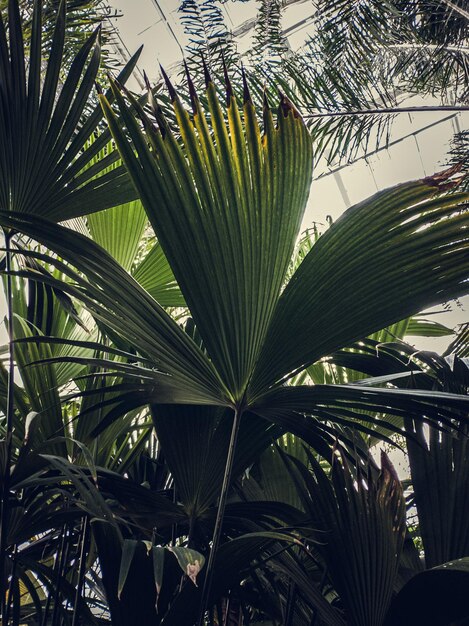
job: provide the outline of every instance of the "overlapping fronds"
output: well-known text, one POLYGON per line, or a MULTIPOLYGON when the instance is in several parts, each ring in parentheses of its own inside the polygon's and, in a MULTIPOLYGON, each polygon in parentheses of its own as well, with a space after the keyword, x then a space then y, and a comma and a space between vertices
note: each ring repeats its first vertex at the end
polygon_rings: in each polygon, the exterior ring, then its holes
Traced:
MULTIPOLYGON (((172 86, 168 83, 182 140, 178 141, 152 97, 153 115, 146 114, 130 95, 128 102, 115 83, 113 87, 120 114, 118 118, 103 96, 102 100, 113 134, 194 321, 203 350, 97 245, 70 231, 27 219, 2 216, 2 222, 34 236, 89 277, 89 281, 66 269, 79 287, 65 286, 67 293, 83 299, 104 326, 129 341, 146 360, 154 360, 158 371, 144 371, 139 390, 145 379, 154 381, 156 388, 146 386, 140 402, 174 402, 229 404, 244 409, 254 407, 261 414, 291 427, 293 416, 308 413, 327 420, 361 419, 368 398, 379 412, 392 412, 393 396, 388 389, 375 389, 372 396, 362 387, 345 389, 358 403, 352 411, 341 408, 342 392, 336 398, 331 388, 272 390, 301 370, 329 354, 421 310, 467 291, 467 227, 466 194, 453 191, 455 170, 384 191, 347 211, 310 249, 284 289, 285 279, 309 190, 312 147, 304 123, 288 99, 281 99, 277 127, 266 104, 262 136, 247 88, 242 118, 228 80, 227 119, 217 98, 212 80, 207 77, 207 105, 213 130, 210 134, 206 115, 190 83, 193 114, 186 112, 172 86)), ((430 418, 442 419, 453 398, 442 412, 431 403, 444 404, 444 397, 406 399, 404 392, 394 411, 421 410, 430 418)), ((140 367, 133 364, 113 364, 136 378, 140 367)))
MULTIPOLYGON (((43 6, 40 0, 34 2, 28 58, 26 57, 19 3, 15 0, 9 0, 7 14, 0 17, 0 70, 1 74, 0 129, 0 205, 2 210, 39 215, 55 221, 63 220, 118 204, 135 196, 123 166, 107 172, 106 167, 118 159, 117 152, 112 153, 90 168, 86 167, 106 142, 106 132, 83 151, 83 147, 94 134, 102 118, 101 109, 96 107, 89 113, 85 113, 100 65, 100 37, 98 28, 85 42, 71 64, 64 83, 61 82, 65 56, 67 32, 65 2, 61 2, 58 9, 48 59, 43 52, 43 6)), ((121 73, 121 79, 125 82, 136 62, 138 53, 121 73)))
POLYGON ((330 478, 314 457, 309 454, 312 473, 308 472, 305 466, 293 458, 285 459, 292 473, 295 468, 299 475, 297 482, 303 502, 312 518, 314 527, 324 532, 317 549, 325 558, 332 583, 339 595, 347 623, 383 625, 391 600, 405 534, 405 502, 401 484, 390 462, 383 452, 381 462, 382 468, 379 476, 374 476, 371 469, 354 471, 342 456, 334 456, 330 478))

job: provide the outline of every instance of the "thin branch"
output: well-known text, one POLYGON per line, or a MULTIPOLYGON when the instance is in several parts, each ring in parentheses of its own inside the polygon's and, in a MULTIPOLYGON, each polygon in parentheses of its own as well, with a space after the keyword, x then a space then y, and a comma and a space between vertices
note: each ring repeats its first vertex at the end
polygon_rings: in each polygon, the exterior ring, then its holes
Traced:
POLYGON ((316 177, 316 180, 329 176, 345 168, 362 160, 365 160, 376 154, 386 150, 402 142, 411 137, 414 137, 426 131, 435 126, 450 120, 457 118, 457 113, 449 116, 442 118, 412 132, 402 136, 395 140, 389 142, 384 145, 366 153, 359 157, 350 160, 340 165, 333 167, 329 167, 329 169, 316 177))
POLYGON ((414 43, 410 43, 394 44, 387 46, 387 50, 407 50, 438 51, 457 52, 462 53, 469 54, 469 47, 465 46, 447 45, 442 46, 442 45, 423 43, 414 43))
POLYGON ((455 12, 469 20, 469 12, 455 4, 449 0, 442 0, 442 2, 455 12))
POLYGON ((80 550, 78 579, 75 594, 73 609, 73 617, 71 626, 77 626, 78 622, 78 607, 79 601, 82 591, 86 570, 86 545, 88 538, 88 529, 89 525, 88 516, 83 518, 80 536, 80 550))
POLYGON ((398 107, 380 108, 360 110, 317 113, 312 113, 302 116, 306 119, 310 119, 330 117, 365 116, 364 115, 392 114, 407 113, 430 112, 456 112, 469 111, 469 105, 462 105, 458 106, 437 106, 403 107, 398 107))

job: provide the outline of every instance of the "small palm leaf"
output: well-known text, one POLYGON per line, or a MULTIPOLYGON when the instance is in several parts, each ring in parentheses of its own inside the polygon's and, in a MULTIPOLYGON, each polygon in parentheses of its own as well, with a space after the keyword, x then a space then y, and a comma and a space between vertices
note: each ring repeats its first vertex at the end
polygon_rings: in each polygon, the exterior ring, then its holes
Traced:
POLYGON ((405 521, 405 501, 401 485, 390 462, 383 452, 381 474, 374 478, 372 470, 354 472, 342 456, 334 456, 330 479, 312 454, 308 454, 312 472, 294 458, 285 458, 286 466, 300 472, 304 486, 297 480, 299 491, 303 494, 307 512, 311 515, 314 527, 325 532, 317 549, 324 556, 333 585, 339 594, 347 617, 347 623, 378 626, 384 622, 386 612, 391 601, 406 530, 405 521))
MULTIPOLYGON (((60 2, 48 60, 43 59, 42 0, 35 0, 32 22, 29 58, 25 57, 21 19, 18 0, 9 0, 7 26, 0 12, 0 145, 0 206, 2 210, 40 215, 55 221, 63 220, 118 204, 136 197, 122 165, 107 173, 105 167, 119 158, 115 151, 92 168, 85 167, 96 155, 109 135, 107 131, 83 151, 83 147, 94 134, 102 118, 100 107, 87 111, 100 63, 99 29, 89 37, 71 64, 65 82, 61 84, 67 33, 65 1, 60 2)), ((121 80, 125 81, 132 71, 138 57, 138 52, 121 73, 121 80)))

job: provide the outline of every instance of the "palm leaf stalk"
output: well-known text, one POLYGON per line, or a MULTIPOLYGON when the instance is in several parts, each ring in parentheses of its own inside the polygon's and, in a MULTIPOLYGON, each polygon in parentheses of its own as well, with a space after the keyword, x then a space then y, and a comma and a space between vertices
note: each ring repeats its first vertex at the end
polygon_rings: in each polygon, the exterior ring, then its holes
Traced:
POLYGON ((7 595, 4 586, 6 580, 5 571, 5 558, 7 546, 9 506, 10 477, 12 449, 12 435, 14 408, 14 394, 15 390, 14 375, 14 364, 13 341, 14 336, 13 323, 13 314, 10 242, 11 242, 11 231, 4 229, 5 244, 6 286, 8 336, 9 355, 8 360, 8 377, 5 438, 5 452, 1 468, 2 490, 2 499, 0 507, 0 616, 5 616, 7 608, 6 603, 7 595))
POLYGON ((76 589, 74 603, 73 615, 72 619, 71 626, 77 626, 79 618, 79 613, 77 609, 79 599, 82 593, 83 586, 86 570, 86 560, 87 556, 86 552, 89 535, 89 519, 86 515, 82 521, 82 525, 80 530, 79 541, 77 547, 77 557, 79 549, 79 566, 76 589))
POLYGON ((358 110, 339 111, 327 112, 312 112, 305 115, 305 119, 312 119, 324 117, 336 117, 361 116, 383 114, 411 113, 420 112, 460 112, 469 111, 469 106, 465 105, 428 105, 426 106, 403 106, 380 108, 374 108, 358 110))
POLYGON ((212 585, 213 568, 220 541, 222 529, 222 525, 225 512, 226 504, 232 476, 234 459, 242 415, 242 411, 235 410, 233 420, 228 452, 221 489, 212 539, 212 544, 207 565, 202 592, 199 617, 198 622, 199 626, 203 626, 204 622, 204 618, 212 585))

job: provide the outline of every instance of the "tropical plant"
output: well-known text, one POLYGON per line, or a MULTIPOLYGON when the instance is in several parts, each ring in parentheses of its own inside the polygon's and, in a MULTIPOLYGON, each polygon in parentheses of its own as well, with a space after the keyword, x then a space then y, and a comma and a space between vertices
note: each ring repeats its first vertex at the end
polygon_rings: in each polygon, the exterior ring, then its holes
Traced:
MULTIPOLYGON (((464 512, 468 504, 467 474, 468 466, 467 439, 465 419, 466 415, 464 410, 460 416, 455 415, 455 431, 448 431, 439 425, 418 423, 409 416, 405 416, 398 424, 408 436, 407 447, 413 496, 411 501, 416 507, 418 515, 418 528, 424 549, 426 566, 433 567, 449 561, 464 557, 469 553, 468 539, 464 522, 464 512)), ((467 360, 459 356, 456 350, 444 358, 434 353, 423 351, 416 351, 414 347, 402 342, 381 344, 368 340, 352 351, 343 351, 333 356, 332 361, 352 369, 364 372, 366 376, 397 377, 399 372, 406 373, 399 381, 396 377, 392 383, 398 386, 445 390, 467 395, 469 377, 467 360)))
MULTIPOLYGON (((308 22, 311 35, 299 50, 290 50, 287 37, 291 28, 283 27, 283 16, 292 2, 261 2, 255 19, 250 19, 233 30, 234 40, 254 29, 253 46, 246 60, 258 96, 265 84, 274 92, 279 87, 300 106, 315 141, 314 149, 317 158, 323 156, 330 162, 343 158, 350 160, 365 150, 371 151, 388 141, 392 122, 398 113, 410 110, 417 113, 429 107, 448 107, 455 111, 464 110, 467 105, 467 68, 469 15, 462 0, 416 0, 412 2, 365 0, 358 5, 352 0, 336 0, 329 2, 319 0, 311 5, 311 13, 295 26, 308 22), (414 105, 411 99, 416 94, 421 99, 414 105), (427 100, 422 108, 422 95, 427 100)), ((211 28, 210 13, 199 17, 192 1, 190 8, 191 31, 200 39, 211 28)), ((224 37, 215 35, 211 47, 225 51, 224 37)), ((216 23, 219 31, 227 31, 220 26, 221 13, 217 13, 216 23)), ((183 2, 180 7, 184 20, 188 5, 183 2)), ((227 59, 233 55, 226 50, 227 59)), ((188 47, 189 58, 193 51, 188 47)))
POLYGON ((245 498, 272 497, 277 503, 295 498, 295 505, 305 512, 312 528, 307 551, 289 555, 286 560, 276 554, 265 565, 270 575, 262 577, 262 592, 272 606, 280 606, 280 623, 309 624, 313 618, 324 624, 387 624, 391 625, 423 623, 441 625, 468 617, 469 610, 459 591, 467 582, 467 559, 459 558, 426 570, 410 537, 411 517, 406 521, 406 504, 402 486, 386 455, 382 453, 380 470, 361 442, 360 455, 337 449, 333 457, 331 470, 317 460, 310 448, 292 445, 292 440, 281 438, 277 446, 265 452, 259 459, 249 478, 243 482, 242 488, 245 498), (332 612, 324 616, 323 598, 328 599, 332 612), (426 583, 430 583, 433 595, 430 603, 424 590, 426 583), (448 589, 453 583, 458 590, 454 596, 448 589), (319 587, 321 595, 313 594, 319 587), (296 600, 291 605, 291 593, 296 600))
MULTIPOLYGON (((66 5, 63 1, 58 8, 52 35, 43 29, 43 9, 41 1, 35 2, 31 13, 30 32, 26 57, 19 3, 13 0, 8 3, 7 21, 0 15, 0 45, 1 85, 0 130, 2 143, 0 193, 2 210, 46 216, 50 219, 65 220, 90 211, 118 204, 125 198, 126 174, 123 168, 117 168, 103 176, 109 164, 118 159, 118 154, 109 154, 104 164, 96 163, 94 168, 85 168, 106 140, 106 132, 94 142, 102 116, 96 105, 86 112, 100 63, 99 31, 95 31, 84 43, 73 61, 65 60, 65 35, 66 5), (43 42, 48 36, 50 40, 49 57, 45 61, 43 42), (70 68, 62 84, 64 64, 70 68)), ((12 449, 13 406, 14 402, 13 352, 10 346, 10 357, 6 413, 6 454, 2 485, 2 520, 0 536, 0 571, 4 572, 4 558, 8 533, 9 477, 12 449)), ((7 277, 9 339, 14 338, 11 277, 7 277)), ((11 232, 4 228, 7 271, 11 268, 11 232)), ((120 74, 123 81, 129 75, 136 61, 136 56, 120 74)), ((3 575, 0 584, 3 610, 5 597, 3 575)), ((128 198, 135 197, 131 187, 127 184, 128 198)))
MULTIPOLYGON (((241 111, 225 69, 226 108, 222 106, 207 68, 203 105, 188 76, 190 115, 167 79, 172 109, 170 123, 150 89, 147 103, 136 99, 115 80, 101 103, 124 166, 109 146, 110 134, 100 126, 98 111, 85 122, 83 114, 97 67, 97 58, 85 69, 95 38, 86 44, 57 98, 45 92, 60 61, 51 54, 44 77, 40 70, 41 6, 37 2, 27 80, 17 2, 10 0, 9 28, 4 28, 2 120, 18 114, 19 148, 5 122, 4 187, 0 221, 6 235, 9 348, 8 367, 0 370, 0 401, 6 415, 2 452, 2 618, 17 625, 32 617, 45 623, 181 624, 270 621, 286 625, 383 622, 385 614, 402 615, 406 595, 391 603, 406 553, 404 538, 402 489, 385 460, 380 476, 359 433, 375 436, 399 431, 402 419, 448 428, 463 428, 467 399, 458 388, 406 388, 410 368, 395 368, 366 380, 343 371, 338 383, 327 375, 331 355, 364 357, 366 337, 398 322, 400 333, 416 321, 401 322, 423 308, 467 292, 467 194, 458 191, 458 168, 385 191, 350 209, 291 264, 310 187, 313 149, 305 123, 287 96, 281 96, 276 125, 266 98, 262 133, 245 78, 241 111), (332 523, 334 500, 376 533, 365 533, 364 552, 341 571, 323 534, 333 527, 337 543, 359 526, 332 523), (272 454, 270 468, 282 468, 292 495, 267 494, 265 480, 255 485, 244 472, 257 470, 260 456, 272 454), (384 572, 355 599, 347 590, 353 562, 369 578, 368 562, 378 546, 387 557, 384 572), (41 194, 28 196, 25 178, 30 144, 52 170, 32 178, 41 194), (29 144, 24 128, 44 112, 45 100, 51 106, 43 140, 54 144, 50 154, 41 142, 29 144), (270 445, 284 435, 290 443, 283 455, 270 445), (126 202, 138 195, 156 236, 148 232, 141 204, 126 202), (64 225, 54 223, 92 212, 86 220, 64 225), (14 361, 24 384, 14 384, 14 361), (138 251, 143 236, 146 250, 138 251)), ((59 51, 64 34, 62 7, 52 48, 59 51)))
MULTIPOLYGON (((115 18, 120 15, 117 11, 110 9, 109 4, 101 0, 75 0, 72 2, 64 3, 65 7, 67 23, 67 45, 64 51, 62 75, 64 77, 78 51, 95 30, 99 27, 101 32, 102 54, 100 71, 118 66, 119 62, 112 50, 111 44, 115 42, 115 30, 109 18, 115 18)), ((49 51, 54 32, 57 15, 61 0, 46 0, 42 5, 42 47, 45 54, 49 51)), ((23 34, 27 55, 33 26, 34 0, 20 0, 18 4, 23 23, 23 34)), ((5 11, 7 10, 9 0, 0 0, 0 10, 5 11)))
POLYGON ((265 134, 262 140, 251 101, 244 102, 245 132, 228 82, 228 128, 210 80, 206 89, 215 136, 208 135, 206 119, 194 92, 195 128, 169 84, 185 147, 180 147, 154 102, 153 111, 163 132, 156 131, 136 100, 131 100, 146 125, 143 133, 116 87, 114 94, 135 151, 129 149, 124 131, 103 99, 110 126, 196 324, 199 340, 192 339, 110 258, 91 241, 58 225, 2 213, 2 223, 34 237, 89 276, 87 281, 54 258, 48 258, 80 286, 61 283, 62 289, 86 302, 99 321, 120 334, 141 356, 141 364, 112 362, 112 370, 140 379, 132 387, 109 387, 109 392, 128 389, 127 395, 107 400, 116 407, 101 425, 101 429, 123 413, 146 404, 214 404, 231 409, 234 420, 221 501, 219 505, 202 606, 206 604, 236 446, 240 422, 254 413, 295 431, 313 430, 315 439, 329 436, 327 421, 356 423, 363 410, 419 414, 448 423, 448 410, 434 405, 435 399, 447 405, 460 406, 464 399, 455 395, 420 396, 406 390, 370 389, 362 385, 332 386, 285 386, 286 379, 335 349, 439 300, 465 293, 465 271, 458 258, 463 254, 464 194, 447 193, 449 173, 384 192, 347 212, 311 249, 285 288, 283 284, 309 189, 312 149, 301 118, 287 99, 282 100, 276 129, 269 109, 265 109, 265 134), (360 268, 363 277, 361 292, 342 290, 342 304, 337 310, 328 282, 338 284, 360 268), (197 253, 198 267, 179 252, 181 244, 197 253), (374 225, 366 231, 369 246, 359 246, 364 220, 374 225), (407 259, 405 270, 397 271, 396 261, 407 259), (340 311, 347 309, 349 324, 345 328, 340 311), (299 194, 285 192, 301 183, 299 194), (431 254, 420 255, 423 247, 431 245, 431 254), (415 283, 418 276, 426 277, 416 291, 415 283), (158 363, 159 372, 143 364, 158 363), (307 320, 316 319, 313 334, 307 320), (180 207, 174 222, 173 204, 180 207), (381 264, 376 264, 377 250, 381 251, 381 264), (372 298, 373 306, 367 305, 366 294, 372 298), (443 276, 447 290, 441 291, 443 276))

